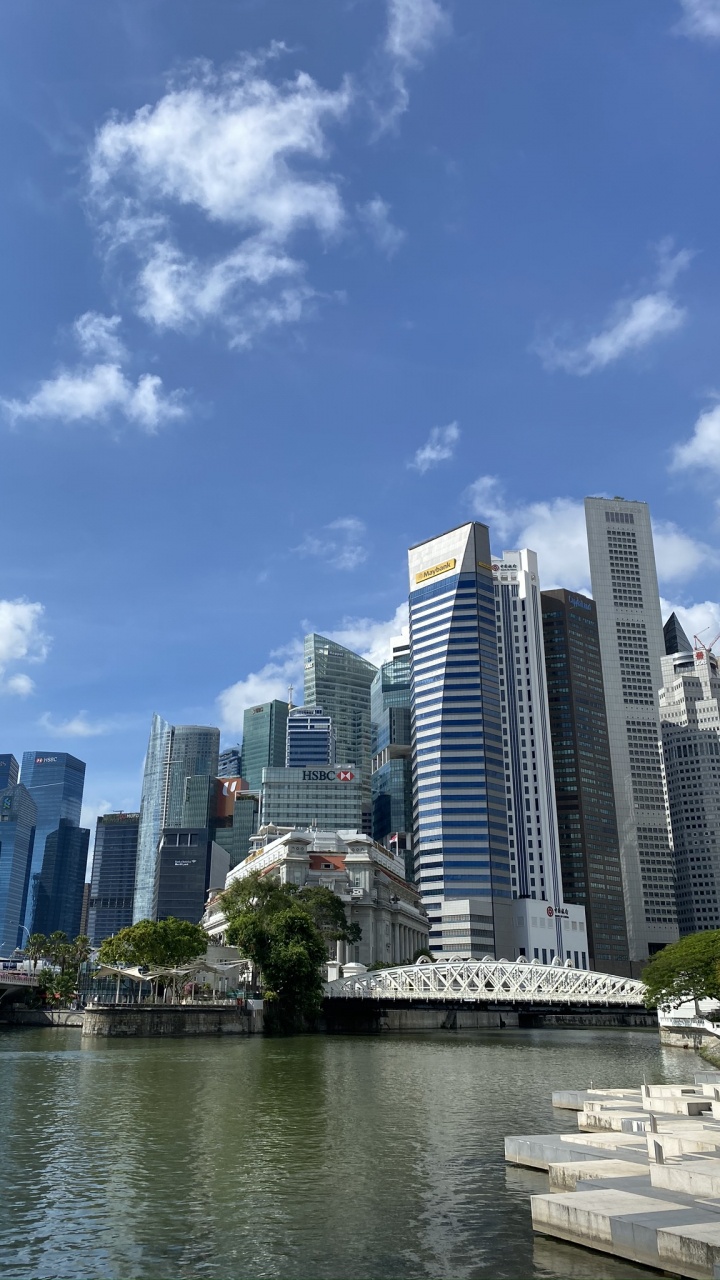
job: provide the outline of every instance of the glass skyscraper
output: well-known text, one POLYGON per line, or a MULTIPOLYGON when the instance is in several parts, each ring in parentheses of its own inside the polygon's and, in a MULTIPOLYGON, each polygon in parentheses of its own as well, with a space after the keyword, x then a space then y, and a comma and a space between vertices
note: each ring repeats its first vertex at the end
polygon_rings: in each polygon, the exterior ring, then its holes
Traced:
POLYGON ((509 928, 511 893, 494 589, 487 526, 472 522, 409 549, 410 629, 412 668, 414 826, 415 862, 422 898, 430 920, 430 943, 432 951, 482 957, 485 953, 506 954, 505 928, 509 928))
POLYGON ((37 812, 36 828, 23 923, 30 932, 36 931, 33 921, 47 838, 52 833, 58 831, 61 819, 74 828, 79 826, 86 766, 84 762, 67 753, 32 751, 23 753, 21 780, 35 803, 37 812))
POLYGON ((61 817, 57 829, 47 834, 41 871, 39 877, 33 931, 49 935, 57 931, 64 932, 71 940, 80 933, 90 831, 74 825, 67 819, 61 817))
POLYGON ((23 913, 32 856, 36 817, 36 807, 26 788, 21 785, 12 785, 0 789, 0 955, 9 956, 16 947, 24 945, 28 937, 23 931, 23 913))
POLYGON ((334 731, 331 717, 323 712, 323 708, 304 706, 292 708, 288 713, 287 730, 286 766, 293 767, 334 764, 336 756, 334 731))
POLYGON ((285 766, 288 704, 279 699, 245 709, 243 717, 243 737, 241 763, 241 775, 251 790, 260 792, 263 768, 285 766))
POLYGON ((412 813, 411 706, 411 665, 409 644, 402 643, 394 646, 392 660, 382 664, 371 685, 371 736, 372 758, 371 790, 372 798, 372 837, 379 843, 388 845, 390 835, 405 835, 402 845, 406 858, 407 879, 414 880, 412 841, 413 818, 412 813))
POLYGON ((360 773, 363 815, 363 830, 369 835, 371 828, 371 724, 370 689, 378 670, 373 664, 338 643, 314 633, 305 637, 304 654, 304 700, 309 705, 321 706, 332 719, 336 740, 336 759, 354 764, 360 773))
POLYGON ((220 734, 216 727, 195 725, 172 726, 156 713, 152 721, 143 779, 138 836, 138 850, 133 912, 133 922, 154 918, 160 838, 164 828, 182 826, 186 793, 186 779, 200 775, 217 776, 220 734))
POLYGON ((88 922, 88 932, 93 946, 99 946, 103 939, 111 936, 132 923, 133 903, 138 841, 139 813, 115 812, 99 816, 97 820, 92 870, 88 922))

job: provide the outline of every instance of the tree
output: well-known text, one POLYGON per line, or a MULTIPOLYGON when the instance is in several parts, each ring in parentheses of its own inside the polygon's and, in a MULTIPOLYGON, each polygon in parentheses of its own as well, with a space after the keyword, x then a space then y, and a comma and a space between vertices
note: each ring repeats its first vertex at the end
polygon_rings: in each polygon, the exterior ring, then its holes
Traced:
POLYGON ((304 1029, 318 1015, 322 998, 322 967, 327 957, 326 941, 307 904, 303 902, 295 887, 281 884, 272 878, 254 873, 241 881, 237 881, 219 898, 228 923, 226 936, 229 943, 236 946, 262 972, 267 1010, 267 1025, 270 1030, 288 1031, 304 1029))
POLYGON ((70 957, 70 946, 66 932, 62 931, 55 931, 47 938, 47 956, 52 962, 60 968, 61 973, 63 973, 70 957))
POLYGON ((325 886, 316 885, 302 887, 297 894, 297 898, 309 911, 316 925, 327 942, 336 941, 343 941, 347 943, 356 943, 361 940, 362 932, 358 923, 348 923, 342 901, 334 892, 325 886))
POLYGON ((33 962, 33 976, 36 973, 38 961, 48 954, 48 939, 43 933, 34 933, 29 935, 27 943, 25 947, 25 955, 33 962))
POLYGON ((92 949, 90 938, 86 935, 79 935, 68 944, 68 957, 75 971, 76 976, 75 980, 79 985, 82 966, 86 963, 90 956, 92 949))
POLYGON ((38 989, 44 995, 45 999, 57 1005, 71 1000, 75 993, 76 987, 74 976, 70 973, 63 972, 59 973, 49 967, 45 967, 41 970, 38 980, 38 989))
POLYGON ((641 976, 646 988, 645 1002, 651 1007, 659 1005, 676 1005, 689 1000, 713 999, 720 1000, 720 930, 702 932, 687 936, 667 946, 653 956, 641 976))
POLYGON ((100 964, 115 967, 133 967, 166 970, 185 966, 206 952, 209 938, 202 926, 170 917, 161 921, 142 920, 121 930, 114 936, 103 941, 99 949, 98 958, 100 964))

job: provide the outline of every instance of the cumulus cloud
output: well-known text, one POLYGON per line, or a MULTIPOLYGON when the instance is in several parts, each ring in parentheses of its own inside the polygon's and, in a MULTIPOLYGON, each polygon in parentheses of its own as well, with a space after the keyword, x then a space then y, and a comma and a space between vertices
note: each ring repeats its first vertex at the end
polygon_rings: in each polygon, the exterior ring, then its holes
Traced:
POLYGON ((407 465, 423 474, 440 462, 451 459, 460 436, 460 430, 456 421, 445 426, 433 428, 425 444, 420 447, 407 465))
POLYGON ((359 215, 366 227, 369 234, 379 249, 389 258, 396 253, 405 238, 405 232, 393 224, 390 218, 390 207, 380 196, 376 196, 358 208, 359 215))
POLYGON ((41 626, 45 608, 39 603, 20 598, 13 600, 0 600, 0 692, 24 697, 32 693, 35 687, 34 681, 26 673, 18 672, 7 675, 7 668, 18 662, 40 663, 45 660, 49 651, 50 639, 41 626))
POLYGON ((697 38, 709 41, 720 40, 720 0, 680 0, 682 16, 675 29, 679 33, 692 38, 697 38))
POLYGON ((720 603, 708 600, 687 606, 676 603, 668 599, 661 598, 661 605, 662 615, 664 622, 672 612, 676 613, 683 629, 691 643, 696 634, 704 644, 709 645, 720 632, 720 603))
POLYGON ((419 69, 438 41, 450 31, 450 16, 437 0, 387 0, 387 26, 381 54, 381 72, 385 77, 384 91, 377 92, 374 107, 381 127, 390 129, 407 109, 409 100, 407 82, 410 72, 419 69))
POLYGON ((365 541, 367 531, 364 522, 353 516, 339 518, 328 524, 317 534, 308 534, 299 545, 292 549, 299 555, 316 557, 323 560, 330 568, 344 570, 353 570, 366 560, 368 553, 365 541))
POLYGON ((376 666, 391 659, 393 641, 407 641, 409 636, 409 618, 407 601, 399 605, 390 619, 381 621, 365 618, 344 618, 338 628, 327 633, 328 637, 358 653, 376 666))
POLYGON ((87 738, 106 735, 115 727, 115 721, 109 720, 90 721, 85 710, 81 710, 77 714, 62 721, 54 721, 49 712, 44 713, 38 721, 39 727, 51 736, 64 738, 71 737, 87 738))
POLYGON ((701 413, 696 422, 690 439, 676 446, 673 451, 671 469, 679 471, 683 470, 700 469, 720 474, 720 404, 716 404, 701 413))
MULTIPOLYGON (((466 492, 465 500, 473 516, 488 523, 495 551, 528 547, 537 553, 542 588, 561 587, 590 594, 590 577, 584 507, 583 501, 563 497, 541 502, 514 504, 507 501, 502 485, 496 476, 480 476, 466 492)), ((653 535, 659 580, 667 584, 683 581, 713 561, 713 550, 669 521, 653 521, 653 535)))
POLYGON ((244 345, 265 328, 298 319, 313 291, 302 279, 306 264, 291 252, 291 241, 309 229, 325 240, 340 233, 347 218, 337 178, 319 171, 331 153, 329 129, 348 114, 354 95, 348 79, 336 90, 325 90, 304 72, 282 83, 273 83, 266 73, 267 60, 285 51, 276 44, 263 59, 246 57, 220 72, 208 62, 197 62, 177 77, 158 100, 127 117, 115 115, 97 133, 90 160, 91 209, 107 252, 128 251, 133 267, 135 298, 140 315, 159 328, 185 330, 214 320, 226 326, 231 341, 244 345), (183 240, 191 212, 231 245, 214 256, 201 255, 183 240))
POLYGON ((4 681, 0 688, 6 692, 23 697, 28 696, 35 691, 35 682, 25 673, 17 673, 4 681))
POLYGON ((583 376, 603 369, 623 357, 646 347, 658 339, 679 329, 686 321, 688 311, 677 303, 670 292, 678 274, 688 266, 693 256, 693 252, 684 248, 674 253, 671 239, 666 238, 656 247, 657 265, 653 288, 645 293, 618 301, 600 331, 581 342, 569 343, 556 336, 541 340, 534 345, 546 368, 583 376))
POLYGON ((90 311, 79 317, 74 326, 75 337, 84 355, 103 357, 97 362, 84 364, 71 369, 62 368, 52 377, 41 382, 37 389, 26 399, 0 398, 0 404, 7 418, 14 424, 27 420, 61 421, 67 423, 86 421, 103 422, 118 416, 150 433, 154 433, 162 424, 185 415, 183 391, 165 392, 159 375, 143 373, 135 382, 122 371, 121 364, 128 355, 118 335, 119 316, 108 317, 90 311))

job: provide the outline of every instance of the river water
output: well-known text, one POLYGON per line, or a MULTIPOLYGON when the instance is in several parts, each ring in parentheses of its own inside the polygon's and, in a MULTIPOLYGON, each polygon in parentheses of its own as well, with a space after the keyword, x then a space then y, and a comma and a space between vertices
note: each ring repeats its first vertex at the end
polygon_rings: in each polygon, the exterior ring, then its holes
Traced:
POLYGON ((507 1134, 576 1129, 575 1114, 552 1111, 552 1088, 626 1085, 688 1079, 705 1065, 694 1054, 660 1047, 656 1033, 639 1031, 536 1031, 352 1037, 240 1038, 125 1041, 85 1040, 74 1030, 0 1029, 0 1276, 21 1280, 50 1277, 84 1280, 176 1277, 383 1280, 398 1277, 543 1277, 609 1280, 653 1274, 598 1254, 532 1237, 528 1194, 547 1188, 545 1175, 504 1166, 502 1141, 507 1134))

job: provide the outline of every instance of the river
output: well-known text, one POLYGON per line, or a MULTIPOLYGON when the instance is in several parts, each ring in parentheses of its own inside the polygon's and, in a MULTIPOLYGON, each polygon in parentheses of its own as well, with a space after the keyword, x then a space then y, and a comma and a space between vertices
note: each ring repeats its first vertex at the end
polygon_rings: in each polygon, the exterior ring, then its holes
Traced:
POLYGON ((656 1033, 639 1031, 536 1031, 352 1037, 309 1036, 286 1039, 83 1040, 75 1030, 0 1029, 0 1277, 86 1280, 175 1277, 383 1280, 410 1277, 544 1277, 603 1280, 652 1276, 651 1272, 570 1246, 532 1237, 528 1193, 546 1189, 545 1175, 504 1166, 504 1135, 576 1128, 574 1114, 553 1111, 549 1101, 553 1087, 620 1086, 688 1079, 705 1065, 692 1053, 660 1048, 656 1033))

